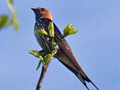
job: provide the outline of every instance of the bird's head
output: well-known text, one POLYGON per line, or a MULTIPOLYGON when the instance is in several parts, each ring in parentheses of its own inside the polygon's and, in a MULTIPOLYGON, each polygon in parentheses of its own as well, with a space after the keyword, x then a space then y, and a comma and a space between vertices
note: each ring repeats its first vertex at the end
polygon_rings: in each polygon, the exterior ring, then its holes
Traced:
POLYGON ((42 18, 46 18, 52 20, 52 16, 49 10, 46 9, 41 7, 37 7, 39 8, 30 8, 34 11, 36 18, 36 20, 42 18))

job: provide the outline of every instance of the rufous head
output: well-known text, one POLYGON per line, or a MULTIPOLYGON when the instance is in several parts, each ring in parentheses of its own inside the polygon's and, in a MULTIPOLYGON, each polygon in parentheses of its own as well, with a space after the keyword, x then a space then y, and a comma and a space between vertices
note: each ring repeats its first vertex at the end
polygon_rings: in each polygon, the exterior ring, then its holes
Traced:
POLYGON ((41 7, 37 7, 39 8, 31 8, 34 12, 37 20, 37 18, 46 18, 52 20, 52 16, 49 10, 46 9, 41 7))

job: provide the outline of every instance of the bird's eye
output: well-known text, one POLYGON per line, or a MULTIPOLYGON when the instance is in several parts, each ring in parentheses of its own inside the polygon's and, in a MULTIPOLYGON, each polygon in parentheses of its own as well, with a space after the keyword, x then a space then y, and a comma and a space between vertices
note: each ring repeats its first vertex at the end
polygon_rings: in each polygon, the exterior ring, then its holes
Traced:
POLYGON ((45 11, 44 7, 43 9, 42 7, 41 11, 45 11))

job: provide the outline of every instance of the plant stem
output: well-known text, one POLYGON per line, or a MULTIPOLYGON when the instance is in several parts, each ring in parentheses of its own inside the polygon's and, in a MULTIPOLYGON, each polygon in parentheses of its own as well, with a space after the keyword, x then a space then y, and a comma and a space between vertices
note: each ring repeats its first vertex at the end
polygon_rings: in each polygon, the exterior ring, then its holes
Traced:
POLYGON ((40 89, 42 85, 43 80, 45 76, 46 72, 51 61, 51 59, 50 59, 47 64, 46 66, 42 66, 42 70, 39 80, 37 84, 36 90, 40 90, 40 89))
POLYGON ((61 37, 53 47, 54 49, 59 43, 60 42, 65 38, 65 37, 66 36, 61 36, 61 37))

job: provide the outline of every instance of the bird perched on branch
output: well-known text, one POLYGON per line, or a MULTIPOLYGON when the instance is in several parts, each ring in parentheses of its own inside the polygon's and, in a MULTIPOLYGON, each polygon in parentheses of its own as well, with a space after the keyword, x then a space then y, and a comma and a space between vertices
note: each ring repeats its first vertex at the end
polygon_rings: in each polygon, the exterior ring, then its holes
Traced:
MULTIPOLYGON (((79 79, 85 86, 88 90, 90 89, 87 86, 85 81, 90 82, 94 85, 97 90, 99 90, 96 85, 92 82, 84 71, 74 55, 69 45, 65 39, 61 41, 55 49, 56 49, 56 52, 54 56, 56 58, 64 65, 76 75, 79 79)), ((35 31, 37 29, 43 29, 48 33, 49 33, 48 30, 48 26, 51 21, 52 23, 52 16, 49 10, 46 9, 41 7, 37 7, 39 8, 32 8, 33 12, 34 11, 36 19, 35 28, 34 26, 35 31)), ((50 50, 52 47, 52 46, 48 37, 46 36, 35 35, 38 42, 41 47, 42 47, 43 51, 48 52, 50 52, 50 50)), ((57 42, 59 40, 62 35, 61 33, 55 24, 54 25, 54 41, 57 42)))

